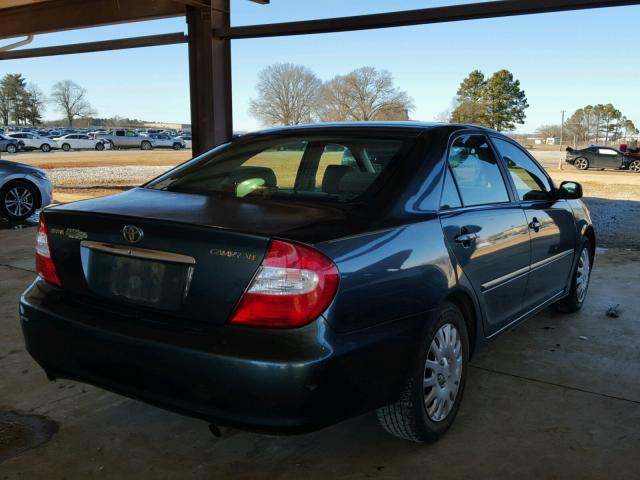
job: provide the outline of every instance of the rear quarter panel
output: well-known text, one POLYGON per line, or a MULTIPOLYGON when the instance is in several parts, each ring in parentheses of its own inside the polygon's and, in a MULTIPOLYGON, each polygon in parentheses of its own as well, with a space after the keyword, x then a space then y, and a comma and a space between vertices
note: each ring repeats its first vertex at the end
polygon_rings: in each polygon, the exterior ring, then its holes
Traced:
POLYGON ((325 314, 330 325, 337 330, 343 332, 366 328, 382 323, 419 315, 438 307, 456 283, 456 274, 443 238, 440 223, 434 214, 429 219, 381 231, 321 243, 315 246, 335 262, 340 273, 340 284, 336 298, 325 314))

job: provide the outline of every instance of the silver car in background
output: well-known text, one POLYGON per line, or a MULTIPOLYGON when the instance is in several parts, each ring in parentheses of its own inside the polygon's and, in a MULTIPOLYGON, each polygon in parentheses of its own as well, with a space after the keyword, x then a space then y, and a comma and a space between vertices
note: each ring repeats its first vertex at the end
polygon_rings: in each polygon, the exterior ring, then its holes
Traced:
POLYGON ((165 134, 150 134, 149 137, 154 140, 154 146, 157 148, 171 148, 175 150, 179 150, 185 148, 185 140, 180 137, 173 137, 169 135, 165 134))
POLYGON ((43 171, 31 166, 10 161, 0 160, 0 216, 10 221, 19 221, 24 220, 31 216, 38 210, 52 202, 52 182, 43 171))

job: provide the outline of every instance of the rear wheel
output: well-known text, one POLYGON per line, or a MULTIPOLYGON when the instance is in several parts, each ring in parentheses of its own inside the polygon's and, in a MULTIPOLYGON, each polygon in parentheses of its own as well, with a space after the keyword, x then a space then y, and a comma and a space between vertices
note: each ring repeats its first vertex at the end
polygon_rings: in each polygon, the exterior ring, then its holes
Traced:
POLYGON ((37 195, 35 187, 31 184, 26 182, 12 182, 0 189, 0 211, 4 217, 12 221, 18 221, 23 220, 31 216, 37 208, 37 195))
POLYGON ((17 146, 14 144, 8 144, 6 148, 7 152, 11 154, 16 153, 17 151, 17 146))
POLYGON ((640 160, 633 160, 629 165, 629 170, 636 173, 640 173, 640 160))
POLYGON ((566 313, 575 313, 581 309, 586 299, 589 284, 592 265, 592 247, 588 238, 583 237, 579 254, 578 260, 573 273, 569 293, 570 294, 558 302, 554 305, 557 310, 566 313))
POLYGON ((440 438, 451 426, 456 416, 463 394, 465 384, 469 354, 469 340, 465 320, 460 310, 453 303, 446 303, 442 308, 437 319, 427 332, 418 357, 412 368, 401 398, 396 403, 385 406, 377 410, 378 419, 382 427, 389 433, 395 436, 418 443, 431 442, 440 438))
POLYGON ((589 167, 589 162, 587 158, 581 157, 577 159, 576 159, 574 163, 574 166, 579 170, 587 170, 589 167))
POLYGON ((63 151, 67 152, 71 150, 71 148, 70 144, 66 143, 63 143, 61 147, 63 151))
POLYGON ((144 150, 151 150, 152 148, 152 146, 150 142, 148 141, 143 141, 141 144, 141 149, 144 150))
POLYGON ((50 145, 45 143, 46 144, 42 144, 40 148, 42 152, 49 152, 51 150, 51 146, 50 145))

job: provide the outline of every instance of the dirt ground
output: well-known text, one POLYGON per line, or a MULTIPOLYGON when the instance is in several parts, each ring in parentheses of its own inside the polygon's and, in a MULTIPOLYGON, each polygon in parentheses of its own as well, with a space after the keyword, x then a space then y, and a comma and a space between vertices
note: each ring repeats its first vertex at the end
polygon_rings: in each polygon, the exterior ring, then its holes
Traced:
POLYGON ((23 152, 13 155, 3 154, 3 160, 10 160, 31 165, 41 169, 48 170, 59 168, 98 167, 130 165, 174 166, 191 158, 191 151, 186 149, 177 151, 171 149, 163 150, 157 149, 149 151, 135 150, 105 150, 100 152, 91 150, 66 152, 56 150, 45 153, 39 151, 23 152))

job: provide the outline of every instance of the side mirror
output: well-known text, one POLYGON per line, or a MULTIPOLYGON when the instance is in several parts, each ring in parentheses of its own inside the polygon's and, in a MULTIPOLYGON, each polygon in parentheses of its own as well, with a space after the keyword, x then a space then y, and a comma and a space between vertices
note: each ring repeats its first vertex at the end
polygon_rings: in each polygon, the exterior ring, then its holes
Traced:
POLYGON ((560 199, 579 199, 583 197, 583 190, 581 184, 576 182, 566 181, 561 183, 561 184, 557 191, 558 197, 560 199))

